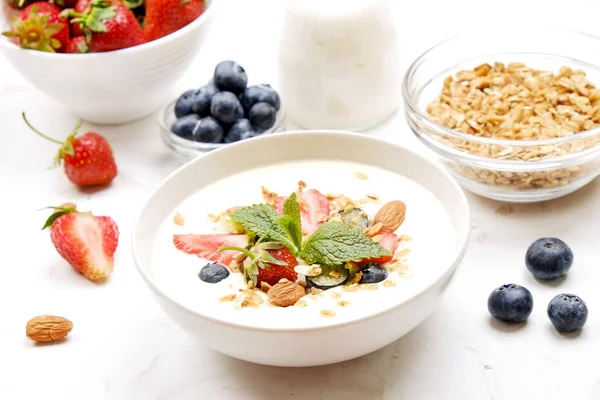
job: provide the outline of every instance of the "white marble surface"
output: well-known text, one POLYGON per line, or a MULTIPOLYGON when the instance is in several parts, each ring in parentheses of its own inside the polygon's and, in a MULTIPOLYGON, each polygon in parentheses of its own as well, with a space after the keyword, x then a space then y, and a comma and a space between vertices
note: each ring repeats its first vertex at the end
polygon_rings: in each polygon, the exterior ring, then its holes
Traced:
MULTIPOLYGON (((158 307, 135 270, 130 252, 130 231, 142 203, 157 183, 180 164, 160 142, 155 117, 120 127, 95 127, 113 143, 120 174, 109 189, 88 193, 75 190, 59 169, 49 169, 56 148, 28 131, 18 116, 24 110, 39 128, 57 137, 67 134, 76 120, 66 110, 26 85, 17 73, 0 57, 0 112, 0 206, 2 212, 0 299, 0 399, 50 399, 181 400, 185 399, 412 400, 483 400, 555 399, 600 400, 600 309, 598 239, 600 184, 598 180, 571 196, 547 203, 509 208, 501 204, 469 195, 473 213, 472 240, 461 270, 439 310, 410 334, 379 352, 346 363, 311 369, 281 369, 253 365, 225 357, 202 346, 172 323, 158 307), (114 217, 123 233, 116 256, 116 270, 108 283, 99 286, 86 281, 62 261, 51 245, 47 232, 40 231, 46 214, 35 209, 71 200, 82 208, 114 217), (533 239, 548 235, 560 236, 574 247, 576 261, 569 278, 553 286, 535 282, 524 267, 524 250, 533 239), (487 294, 495 287, 508 281, 527 285, 535 297, 534 313, 526 325, 512 330, 491 321, 486 309, 487 294), (587 301, 591 314, 586 328, 576 337, 560 336, 552 329, 544 310, 554 294, 565 291, 577 293, 587 301), (43 313, 65 315, 76 325, 67 342, 54 346, 35 346, 25 338, 24 329, 27 319, 43 313)), ((403 69, 423 50, 474 20, 485 21, 490 29, 508 29, 519 24, 551 23, 600 33, 596 20, 600 6, 591 0, 552 1, 510 0, 499 2, 469 0, 398 2, 396 15, 402 37, 403 69)), ((257 80, 272 81, 281 0, 224 0, 223 9, 197 62, 179 82, 181 88, 202 83, 216 62, 228 57, 240 61, 257 80)), ((372 134, 418 146, 400 115, 372 134)))

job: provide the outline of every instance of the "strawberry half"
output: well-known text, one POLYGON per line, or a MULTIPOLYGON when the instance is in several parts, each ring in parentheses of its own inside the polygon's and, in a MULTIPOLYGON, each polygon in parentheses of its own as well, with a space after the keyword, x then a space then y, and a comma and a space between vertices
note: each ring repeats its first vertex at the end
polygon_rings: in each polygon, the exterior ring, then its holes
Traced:
POLYGON ((16 18, 12 21, 12 30, 1 33, 10 38, 21 47, 25 49, 30 49, 47 52, 64 52, 69 38, 69 30, 68 21, 64 18, 60 16, 61 9, 55 5, 45 2, 37 2, 25 7, 16 18))
POLYGON ((227 246, 231 246, 243 248, 248 245, 248 237, 244 234, 208 234, 204 235, 198 234, 177 234, 173 236, 173 243, 178 250, 215 262, 227 267, 238 253, 237 251, 228 251, 218 252, 219 249, 227 246))
POLYGON ((356 264, 360 266, 370 263, 377 263, 382 265, 387 263, 392 260, 397 249, 399 245, 398 236, 392 232, 382 229, 377 234, 373 236, 373 239, 377 241, 380 245, 391 253, 391 255, 374 258, 363 260, 356 264))
POLYGON ((149 42, 158 39, 176 31, 187 25, 196 19, 203 13, 205 8, 202 0, 146 0, 146 8, 144 28, 145 39, 149 42))
POLYGON ((64 170, 69 180, 76 185, 84 187, 89 186, 107 185, 117 176, 117 168, 111 147, 107 140, 96 132, 88 132, 79 137, 75 137, 79 128, 81 127, 81 122, 78 123, 72 132, 64 142, 48 137, 33 127, 26 118, 24 112, 22 116, 26 124, 35 132, 44 138, 53 142, 61 145, 54 162, 58 165, 64 160, 64 170))
POLYGON ((286 247, 282 247, 279 249, 271 249, 266 251, 276 259, 285 262, 287 265, 278 265, 267 262, 263 262, 263 266, 259 266, 256 285, 259 287, 262 281, 272 286, 279 282, 280 280, 285 278, 292 282, 297 281, 297 274, 293 268, 298 265, 297 260, 286 247))
POLYGON ((100 281, 110 277, 114 267, 114 254, 118 245, 119 233, 118 227, 112 218, 104 216, 95 216, 88 212, 78 212, 75 206, 71 204, 67 204, 60 207, 54 207, 55 212, 50 216, 44 225, 44 229, 49 227, 51 231, 51 240, 58 253, 76 270, 86 278, 92 281, 100 281))
MULTIPOLYGON (((305 235, 309 235, 313 233, 324 223, 322 219, 330 213, 330 204, 326 197, 316 189, 302 191, 298 190, 296 193, 300 209, 301 217, 302 233, 305 235)), ((283 206, 287 197, 281 196, 276 199, 274 205, 275 210, 281 215, 283 215, 283 206)))

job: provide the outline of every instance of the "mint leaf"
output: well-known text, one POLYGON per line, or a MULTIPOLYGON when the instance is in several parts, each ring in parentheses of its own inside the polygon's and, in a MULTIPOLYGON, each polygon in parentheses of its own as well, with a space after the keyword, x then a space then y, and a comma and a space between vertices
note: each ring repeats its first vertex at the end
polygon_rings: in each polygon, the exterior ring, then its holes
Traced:
POLYGON ((298 203, 296 193, 294 192, 284 201, 283 212, 284 216, 279 219, 279 223, 286 231, 289 237, 299 250, 302 246, 302 241, 301 220, 299 204, 298 203))
POLYGON ((272 206, 265 204, 258 204, 235 211, 229 214, 232 221, 240 225, 245 229, 265 240, 271 240, 285 245, 290 251, 294 255, 298 254, 299 249, 289 237, 287 232, 278 221, 280 217, 273 208, 272 206))
POLYGON ((391 254, 359 229, 350 226, 340 222, 334 221, 329 221, 323 225, 307 239, 302 250, 299 255, 305 262, 327 265, 338 265, 343 264, 348 261, 359 261, 368 258, 375 258, 391 254))

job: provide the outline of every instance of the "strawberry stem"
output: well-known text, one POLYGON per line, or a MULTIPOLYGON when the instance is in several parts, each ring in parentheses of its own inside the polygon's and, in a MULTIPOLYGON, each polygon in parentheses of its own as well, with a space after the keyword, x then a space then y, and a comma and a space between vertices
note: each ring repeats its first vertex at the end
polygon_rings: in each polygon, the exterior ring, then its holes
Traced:
POLYGON ((56 139, 50 137, 42 133, 30 124, 30 122, 28 121, 24 112, 22 112, 22 117, 27 126, 33 131, 42 137, 48 140, 58 144, 63 145, 64 143, 56 139))
POLYGON ((253 260, 254 260, 256 256, 246 249, 240 247, 234 246, 226 246, 221 248, 220 247, 217 251, 217 252, 221 252, 230 250, 234 251, 238 251, 243 253, 248 257, 253 260))

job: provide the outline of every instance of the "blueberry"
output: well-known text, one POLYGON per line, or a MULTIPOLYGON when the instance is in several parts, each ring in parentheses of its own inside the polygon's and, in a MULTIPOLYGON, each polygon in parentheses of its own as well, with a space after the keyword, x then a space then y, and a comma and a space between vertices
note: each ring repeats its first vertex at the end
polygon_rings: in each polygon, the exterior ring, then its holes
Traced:
POLYGON ((227 60, 219 63, 216 67, 214 73, 214 82, 219 89, 223 91, 228 91, 237 94, 243 93, 247 85, 248 79, 245 70, 236 62, 227 60))
POLYGON ((191 100, 192 106, 192 111, 202 117, 209 116, 210 114, 211 102, 213 97, 218 91, 217 87, 213 85, 208 84, 208 85, 203 86, 194 93, 191 100))
POLYGON ((548 306, 547 312, 550 319, 555 328, 560 332, 572 332, 581 329, 586 323, 588 316, 588 309, 585 302, 577 296, 572 294, 559 294, 552 299, 548 306))
POLYGON ((513 284, 506 284, 497 288, 489 295, 488 302, 488 309, 491 315, 495 318, 502 321, 512 323, 517 323, 525 321, 530 315, 533 309, 533 297, 529 290, 519 285, 513 284))
POLYGON ((191 114, 194 112, 192 108, 193 103, 195 96, 196 90, 188 90, 179 97, 176 102, 174 107, 175 115, 178 118, 191 114))
POLYGON ((244 111, 238 98, 232 92, 222 91, 213 96, 211 104, 211 114, 221 122, 227 124, 231 124, 237 120, 244 117, 244 111))
POLYGON ((224 132, 223 128, 215 118, 211 117, 206 117, 201 119, 195 128, 193 135, 193 140, 198 142, 209 143, 219 143, 223 140, 224 132))
POLYGON ((255 133, 251 125, 249 120, 243 118, 236 121, 230 128, 225 137, 224 142, 227 143, 231 143, 250 138, 254 137, 255 133))
POLYGON ((569 246, 561 240, 556 238, 541 238, 532 243, 528 249, 526 255, 526 265, 529 271, 537 278, 543 280, 549 280, 558 278, 567 273, 572 265, 574 257, 573 253, 569 246))
POLYGON ((370 263, 363 266, 362 271, 362 276, 359 282, 360 284, 369 283, 378 283, 384 281, 388 276, 388 271, 381 265, 377 263, 370 263))
POLYGON ((274 107, 269 104, 265 102, 259 102, 252 106, 249 111, 249 119, 253 127, 259 132, 263 132, 273 126, 275 122, 276 118, 276 111, 274 107))
POLYGON ((246 89, 243 94, 242 99, 242 103, 245 109, 248 110, 255 104, 261 102, 265 102, 273 106, 277 112, 280 108, 280 99, 278 93, 267 84, 261 84, 259 85, 251 86, 246 89))
POLYGON ((217 263, 209 263, 202 268, 199 274, 199 278, 203 281, 209 283, 217 283, 227 278, 230 274, 229 270, 225 267, 217 263))
POLYGON ((200 119, 198 115, 194 114, 190 114, 177 119, 173 124, 170 130, 175 134, 185 139, 192 139, 194 130, 200 119))
POLYGON ((325 290, 344 284, 348 281, 349 277, 349 271, 342 266, 338 267, 328 267, 322 266, 322 272, 320 275, 312 277, 305 277, 308 288, 314 287, 318 289, 325 290), (338 273, 330 273, 335 270, 338 273))

